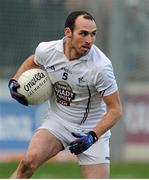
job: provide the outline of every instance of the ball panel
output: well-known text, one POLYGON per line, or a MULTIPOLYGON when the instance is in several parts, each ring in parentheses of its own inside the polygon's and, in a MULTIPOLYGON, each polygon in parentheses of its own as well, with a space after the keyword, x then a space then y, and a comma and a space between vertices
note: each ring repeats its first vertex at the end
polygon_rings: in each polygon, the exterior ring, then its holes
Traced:
POLYGON ((48 76, 46 71, 39 69, 30 69, 21 74, 21 75, 18 80, 19 85, 20 83, 20 88, 18 88, 18 92, 24 95, 26 98, 29 104, 40 104, 48 100, 52 93, 52 85, 50 80, 48 76))

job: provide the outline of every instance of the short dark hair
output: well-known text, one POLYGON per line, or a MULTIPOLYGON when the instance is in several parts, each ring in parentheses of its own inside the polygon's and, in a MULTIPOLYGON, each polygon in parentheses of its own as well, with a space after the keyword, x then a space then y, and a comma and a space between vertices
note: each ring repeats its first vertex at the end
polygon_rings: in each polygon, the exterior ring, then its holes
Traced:
POLYGON ((82 14, 84 18, 87 19, 94 21, 95 21, 95 20, 91 14, 85 11, 73 11, 75 12, 71 12, 68 16, 65 22, 65 28, 68 27, 72 30, 70 31, 73 31, 75 26, 75 21, 79 15, 80 17, 82 14))

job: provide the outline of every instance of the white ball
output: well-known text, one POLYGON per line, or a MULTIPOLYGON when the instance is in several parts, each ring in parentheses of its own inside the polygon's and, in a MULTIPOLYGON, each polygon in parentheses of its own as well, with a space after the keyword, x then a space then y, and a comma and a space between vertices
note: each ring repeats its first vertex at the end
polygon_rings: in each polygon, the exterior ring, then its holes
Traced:
POLYGON ((18 87, 18 91, 21 95, 22 93, 26 98, 28 102, 28 104, 34 105, 43 103, 43 102, 47 101, 50 97, 52 93, 52 84, 46 71, 45 71, 41 69, 34 68, 26 71, 22 73, 18 80, 18 82, 20 85, 19 89, 18 87))

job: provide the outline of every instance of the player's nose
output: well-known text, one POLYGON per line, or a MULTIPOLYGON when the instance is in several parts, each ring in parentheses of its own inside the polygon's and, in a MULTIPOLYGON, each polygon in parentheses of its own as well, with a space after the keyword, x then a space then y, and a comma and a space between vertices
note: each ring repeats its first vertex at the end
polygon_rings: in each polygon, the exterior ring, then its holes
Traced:
POLYGON ((86 42, 87 44, 91 44, 93 40, 92 36, 90 35, 89 34, 86 38, 86 42))

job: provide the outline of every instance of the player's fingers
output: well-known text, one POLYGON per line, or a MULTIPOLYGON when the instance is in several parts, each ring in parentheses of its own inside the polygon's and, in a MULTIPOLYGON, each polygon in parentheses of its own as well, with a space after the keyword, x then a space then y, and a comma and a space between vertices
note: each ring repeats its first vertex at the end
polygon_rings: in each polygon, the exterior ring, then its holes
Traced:
POLYGON ((71 153, 75 153, 73 154, 77 155, 83 152, 88 148, 84 146, 80 146, 78 147, 74 147, 70 148, 71 153))
POLYGON ((80 143, 76 143, 70 146, 69 149, 73 151, 77 150, 78 148, 78 150, 87 149, 87 145, 82 142, 78 142, 80 143))
POLYGON ((72 146, 77 146, 83 142, 82 139, 78 139, 74 141, 73 141, 68 145, 72 146))
POLYGON ((13 92, 12 97, 18 101, 20 103, 24 105, 28 106, 28 103, 24 95, 18 93, 14 93, 13 92))
POLYGON ((72 132, 71 134, 75 137, 78 138, 82 138, 83 136, 81 134, 72 132))
POLYGON ((28 106, 28 103, 26 99, 19 99, 18 102, 26 106, 28 106))
POLYGON ((14 91, 11 93, 11 96, 17 100, 21 99, 22 100, 26 101, 26 100, 25 96, 21 94, 14 91))

